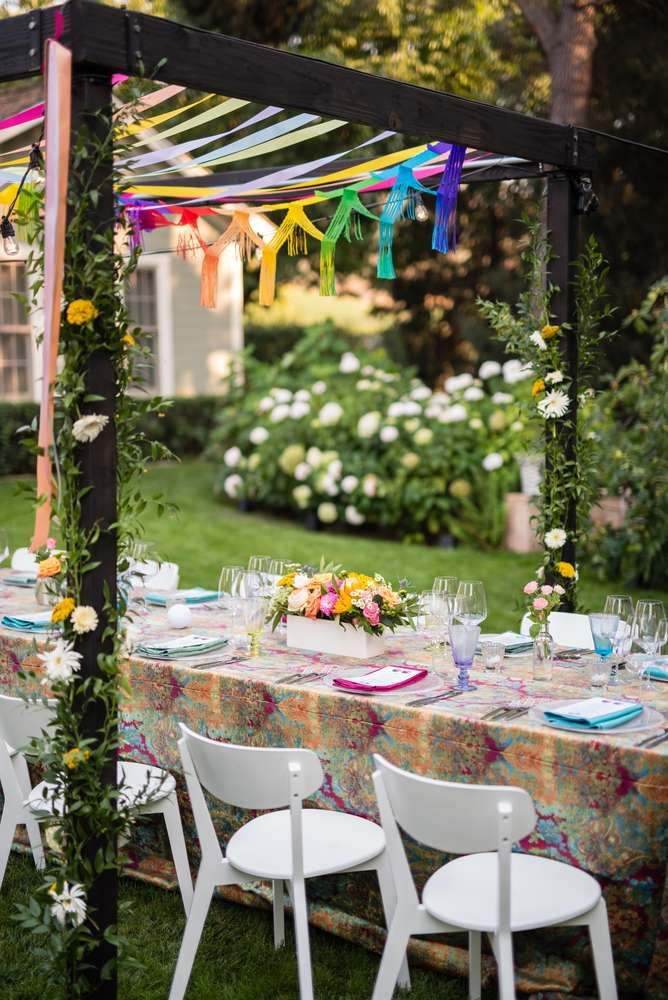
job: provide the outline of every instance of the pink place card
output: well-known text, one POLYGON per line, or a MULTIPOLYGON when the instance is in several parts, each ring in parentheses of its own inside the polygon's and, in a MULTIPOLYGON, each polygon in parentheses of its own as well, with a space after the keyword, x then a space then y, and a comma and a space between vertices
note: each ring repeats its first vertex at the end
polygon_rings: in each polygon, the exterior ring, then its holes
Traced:
POLYGON ((411 685, 423 679, 429 671, 425 668, 387 666, 371 669, 366 673, 353 678, 339 677, 333 678, 333 684, 345 690, 362 693, 376 692, 387 692, 411 685))

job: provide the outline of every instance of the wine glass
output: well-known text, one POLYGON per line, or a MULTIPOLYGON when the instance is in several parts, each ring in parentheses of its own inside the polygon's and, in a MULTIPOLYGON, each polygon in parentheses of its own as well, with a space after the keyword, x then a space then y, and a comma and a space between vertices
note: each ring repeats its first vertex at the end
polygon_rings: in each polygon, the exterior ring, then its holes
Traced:
POLYGON ((0 529, 0 566, 9 557, 10 553, 8 533, 4 529, 0 529))
POLYGON ((458 585, 458 578, 449 576, 439 576, 434 579, 432 589, 436 592, 442 594, 447 603, 448 609, 448 627, 451 623, 453 614, 458 585))
MULTIPOLYGON (((636 643, 646 655, 655 656, 659 646, 661 623, 665 621, 665 610, 662 602, 658 600, 639 600, 637 604, 631 627, 631 634, 632 642, 636 643)), ((645 675, 647 688, 651 688, 651 678, 648 668, 648 661, 640 660, 638 668, 639 676, 645 675)))
POLYGON ((438 592, 432 590, 422 592, 419 601, 420 614, 422 618, 422 631, 430 640, 428 648, 431 652, 431 669, 435 670, 435 660, 436 652, 444 636, 448 623, 448 603, 446 598, 438 592))
POLYGON ((589 620, 596 653, 600 660, 601 667, 598 672, 594 669, 592 673, 591 684, 592 688, 605 687, 608 682, 607 670, 605 668, 606 661, 612 655, 619 622, 619 615, 602 613, 589 614, 589 620))
POLYGON ((232 597, 235 591, 235 586, 238 576, 244 572, 243 567, 235 565, 224 565, 221 569, 219 577, 218 588, 218 602, 221 608, 227 608, 232 597))
POLYGON ((253 570, 242 570, 236 576, 234 592, 235 596, 243 598, 254 597, 261 597, 264 582, 261 573, 253 570))
POLYGON ((271 567, 273 560, 271 556, 254 555, 249 557, 248 566, 248 570, 259 574, 261 581, 261 587, 263 596, 270 596, 272 586, 271 575, 271 567))
POLYGON ((266 606, 262 597, 246 597, 240 600, 241 614, 248 642, 248 650, 252 656, 257 656, 259 652, 259 642, 266 618, 266 606))
POLYGON ((633 619, 634 609, 632 598, 627 595, 612 594, 606 597, 603 613, 617 615, 619 621, 613 645, 614 656, 612 661, 609 686, 619 686, 624 682, 618 671, 624 670, 624 661, 631 649, 631 624, 633 619))
POLYGON ((487 607, 485 589, 481 581, 471 581, 463 580, 459 582, 455 599, 454 616, 460 624, 479 625, 487 618, 487 607))
POLYGON ((480 634, 480 627, 476 624, 472 624, 464 623, 451 625, 449 630, 450 644, 454 662, 458 668, 457 689, 461 691, 471 691, 476 690, 476 685, 471 684, 469 678, 469 671, 472 665, 480 634))

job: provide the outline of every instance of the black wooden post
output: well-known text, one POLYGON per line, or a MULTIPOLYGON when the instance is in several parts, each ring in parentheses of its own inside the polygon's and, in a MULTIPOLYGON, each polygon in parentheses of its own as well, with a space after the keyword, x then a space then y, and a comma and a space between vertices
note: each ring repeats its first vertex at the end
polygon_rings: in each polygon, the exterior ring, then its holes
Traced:
MULTIPOLYGON (((560 342, 564 360, 564 367, 570 381, 568 419, 570 427, 563 435, 564 461, 573 467, 577 459, 577 438, 576 429, 578 406, 578 332, 576 324, 575 302, 573 284, 574 275, 573 266, 578 254, 579 228, 579 217, 576 211, 577 194, 574 183, 574 175, 559 173, 550 176, 547 181, 547 224, 549 232, 552 255, 547 267, 548 279, 558 287, 551 304, 555 324, 569 324, 569 328, 562 337, 560 342)), ((562 551, 562 559, 575 565, 576 551, 574 540, 577 512, 577 496, 573 493, 568 499, 565 528, 569 537, 562 551)), ((562 603, 563 610, 573 611, 572 601, 568 599, 562 603)))
MULTIPOLYGON (((97 655, 112 651, 112 639, 101 640, 109 621, 104 609, 108 601, 112 607, 116 604, 117 542, 115 529, 109 528, 117 521, 115 401, 117 389, 111 357, 106 350, 95 350, 89 358, 85 379, 87 393, 101 398, 83 407, 86 411, 105 414, 110 420, 94 443, 81 446, 77 452, 81 487, 89 489, 81 501, 80 516, 82 530, 87 533, 97 524, 101 529, 99 538, 92 547, 91 558, 100 565, 82 577, 81 604, 93 606, 98 614, 99 628, 78 638, 76 648, 82 655, 81 678, 102 677, 97 655)), ((88 976, 91 981, 90 1000, 116 1000, 115 948, 103 939, 105 930, 117 923, 117 872, 109 869, 98 876, 88 890, 88 909, 93 912, 91 927, 98 941, 88 976), (101 972, 105 966, 112 969, 112 975, 103 981, 101 972)), ((111 80, 107 71, 82 71, 75 67, 72 82, 72 144, 81 128, 103 140, 111 126, 111 80)), ((109 143, 109 158, 98 165, 91 184, 100 192, 97 204, 91 210, 91 230, 107 238, 113 230, 114 209, 111 147, 109 143)), ((112 738, 117 725, 116 715, 108 720, 106 704, 103 700, 90 700, 82 716, 81 728, 84 737, 97 741, 103 727, 112 738)), ((91 832, 81 847, 84 856, 91 861, 100 850, 107 855, 117 847, 105 842, 91 832)), ((116 754, 105 762, 101 779, 107 785, 116 785, 116 754)), ((110 267, 107 279, 110 284, 115 279, 110 267)))

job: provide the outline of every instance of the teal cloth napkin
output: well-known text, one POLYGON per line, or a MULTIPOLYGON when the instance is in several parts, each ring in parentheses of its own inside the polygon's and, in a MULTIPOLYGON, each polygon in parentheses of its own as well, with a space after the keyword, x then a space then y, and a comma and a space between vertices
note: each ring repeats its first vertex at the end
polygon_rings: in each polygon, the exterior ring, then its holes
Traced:
POLYGON ((34 573, 16 573, 4 577, 1 582, 11 586, 15 586, 25 588, 35 588, 38 579, 34 573))
POLYGON ((214 651, 223 647, 228 643, 227 638, 193 634, 169 640, 143 643, 136 645, 136 652, 140 655, 150 658, 167 659, 176 659, 214 651))
POLYGON ((546 720, 564 725, 577 730, 603 730, 621 725, 642 713, 644 707, 640 704, 610 700, 602 698, 592 698, 584 701, 572 703, 559 710, 545 710, 543 714, 546 720))
MULTIPOLYGON (((498 634, 491 634, 481 635, 480 640, 480 644, 487 642, 498 642, 503 644, 507 655, 512 654, 517 654, 530 651, 533 646, 533 641, 529 636, 525 636, 520 633, 515 633, 511 631, 498 634)), ((479 655, 481 650, 479 645, 476 651, 479 655)))
POLYGON ((16 630, 28 632, 42 632, 47 631, 53 627, 51 621, 51 611, 46 611, 33 614, 28 614, 24 616, 17 616, 5 615, 0 619, 0 623, 3 627, 16 630))
POLYGON ((663 681, 668 681, 668 668, 658 664, 654 664, 648 668, 647 672, 652 679, 663 681))
POLYGON ((168 598, 177 597, 184 603, 189 604, 193 604, 204 603, 218 598, 218 592, 199 587, 179 590, 171 592, 154 592, 146 594, 146 600, 148 603, 160 606, 165 606, 168 598))

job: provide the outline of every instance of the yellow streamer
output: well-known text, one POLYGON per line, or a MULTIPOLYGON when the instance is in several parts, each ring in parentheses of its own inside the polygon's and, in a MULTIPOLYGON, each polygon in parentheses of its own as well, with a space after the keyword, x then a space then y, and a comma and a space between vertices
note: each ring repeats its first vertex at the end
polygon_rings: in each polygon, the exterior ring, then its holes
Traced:
POLYGON ((323 240, 324 234, 314 226, 305 214, 302 201, 291 205, 284 219, 271 240, 263 249, 259 286, 259 301, 261 305, 267 306, 271 305, 275 297, 276 264, 278 252, 286 241, 289 255, 307 252, 306 234, 310 235, 319 241, 323 240))

